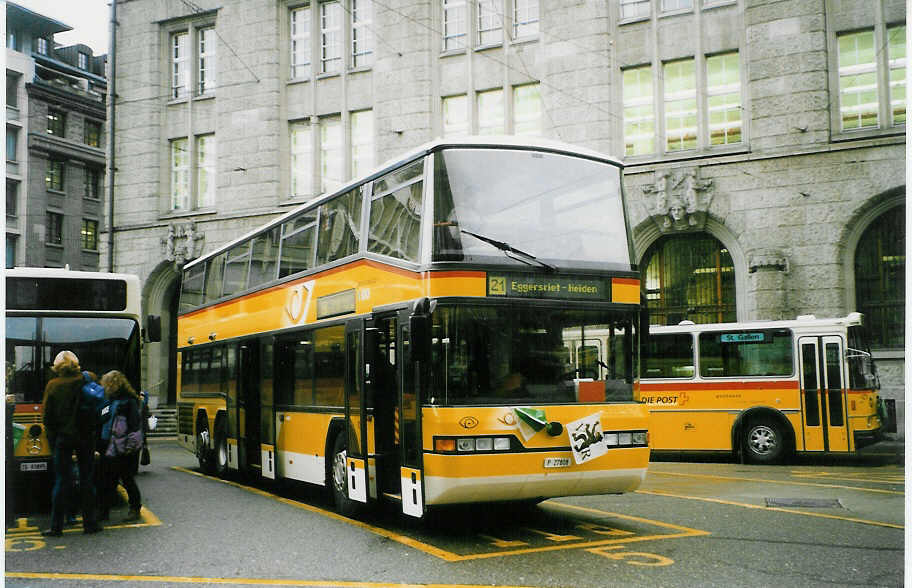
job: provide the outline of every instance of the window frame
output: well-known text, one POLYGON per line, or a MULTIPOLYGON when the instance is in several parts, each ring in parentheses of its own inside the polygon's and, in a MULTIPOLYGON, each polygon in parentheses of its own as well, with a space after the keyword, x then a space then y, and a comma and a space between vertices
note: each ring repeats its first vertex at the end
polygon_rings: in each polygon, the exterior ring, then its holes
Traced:
POLYGON ((58 212, 46 211, 46 226, 45 245, 62 246, 63 244, 63 225, 64 215, 58 212))
POLYGON ((48 162, 45 178, 45 186, 48 191, 65 192, 66 166, 66 162, 61 159, 53 159, 48 159, 48 162))
POLYGON ((49 108, 47 114, 47 121, 46 134, 60 138, 66 138, 66 113, 60 109, 49 108))
POLYGON ((217 87, 217 42, 218 36, 214 25, 207 25, 196 28, 196 46, 197 50, 195 58, 197 78, 196 82, 197 94, 199 96, 214 94, 217 87))
POLYGON ((80 237, 82 249, 85 250, 97 252, 98 250, 98 227, 99 223, 97 220, 84 218, 81 221, 80 237))
POLYGON ((305 80, 312 78, 312 63, 313 59, 311 30, 313 18, 312 8, 310 4, 290 8, 289 17, 289 63, 290 69, 289 74, 291 80, 305 80), (306 21, 298 23, 298 15, 306 15, 306 21), (299 56, 306 59, 298 60, 299 56))
POLYGON ((101 147, 102 132, 102 123, 88 118, 84 119, 84 142, 87 146, 99 148, 101 147))

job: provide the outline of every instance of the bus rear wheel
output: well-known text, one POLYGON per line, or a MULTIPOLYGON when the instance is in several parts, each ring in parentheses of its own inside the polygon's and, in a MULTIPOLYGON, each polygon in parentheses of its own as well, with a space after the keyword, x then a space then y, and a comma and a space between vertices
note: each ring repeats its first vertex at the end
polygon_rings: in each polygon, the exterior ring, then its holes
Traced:
POLYGON ((786 439, 781 426, 769 418, 761 417, 748 422, 744 428, 743 445, 746 461, 756 464, 769 464, 776 463, 782 459, 786 451, 786 439))
POLYGON ((331 470, 331 481, 334 501, 337 512, 348 517, 355 517, 359 512, 359 503, 350 499, 348 495, 347 452, 347 434, 343 431, 336 435, 333 445, 333 454, 331 470))
POLYGON ((208 425, 201 421, 197 426, 196 447, 196 451, 200 469, 203 473, 210 474, 214 473, 214 457, 212 449, 210 447, 210 435, 208 425))
POLYGON ((225 477, 228 472, 228 458, 227 435, 227 430, 224 418, 217 420, 215 438, 215 445, 212 457, 213 467, 214 473, 220 477, 225 477))

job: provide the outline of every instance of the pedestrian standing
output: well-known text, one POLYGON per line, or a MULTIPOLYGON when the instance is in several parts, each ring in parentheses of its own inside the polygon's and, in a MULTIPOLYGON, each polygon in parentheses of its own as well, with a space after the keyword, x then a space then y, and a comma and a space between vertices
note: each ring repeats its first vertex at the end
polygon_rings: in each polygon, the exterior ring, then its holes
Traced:
POLYGON ((139 465, 140 451, 142 444, 141 399, 122 372, 114 370, 102 376, 101 383, 110 402, 111 435, 108 447, 102 456, 103 468, 105 472, 105 487, 102 500, 102 516, 107 516, 114 501, 114 494, 119 481, 128 493, 129 511, 123 522, 133 522, 141 519, 141 495, 135 480, 139 465), (119 417, 124 417, 126 424, 123 430, 119 430, 118 421, 119 417), (137 431, 139 435, 139 443, 132 446, 128 437, 136 438, 137 431))
POLYGON ((102 530, 95 517, 95 491, 93 483, 94 450, 97 419, 94 414, 85 411, 82 401, 82 390, 83 380, 77 356, 71 351, 65 350, 58 353, 54 361, 52 370, 56 376, 47 383, 44 399, 44 412, 43 421, 47 437, 51 447, 55 480, 52 495, 51 527, 41 533, 46 536, 60 536, 68 507, 68 496, 73 484, 73 472, 72 455, 76 453, 84 533, 95 533, 102 530))

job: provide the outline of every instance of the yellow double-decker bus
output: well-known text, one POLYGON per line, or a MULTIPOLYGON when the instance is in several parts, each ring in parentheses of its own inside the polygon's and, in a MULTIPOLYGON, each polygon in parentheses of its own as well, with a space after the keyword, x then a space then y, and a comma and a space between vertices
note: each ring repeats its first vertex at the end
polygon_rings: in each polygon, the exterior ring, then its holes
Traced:
POLYGON ((675 326, 651 327, 637 397, 651 411, 651 446, 653 450, 730 451, 752 463, 770 463, 783 460, 792 452, 853 452, 882 438, 884 411, 878 395, 879 383, 866 339, 861 313, 852 313, 845 317, 819 319, 807 314, 795 320, 708 324, 697 324, 687 321, 675 326))
POLYGON ((46 481, 49 474, 52 453, 42 424, 44 391, 47 381, 53 377, 51 367, 56 354, 63 350, 71 350, 76 354, 83 369, 95 372, 99 376, 110 370, 121 370, 136 389, 140 389, 141 295, 139 277, 132 275, 44 268, 17 268, 4 270, 6 302, 5 321, 6 389, 8 406, 14 405, 12 418, 14 483, 29 486, 31 494, 47 495, 46 481))
POLYGON ((299 480, 331 488, 338 510, 349 515, 383 500, 398 503, 404 513, 418 518, 435 505, 496 501, 533 501, 557 496, 630 492, 638 487, 645 475, 649 457, 646 407, 632 400, 637 370, 641 296, 639 276, 632 262, 619 162, 599 154, 558 143, 522 143, 506 139, 474 138, 433 142, 186 265, 183 272, 178 323, 179 441, 197 455, 202 469, 220 474, 235 470, 260 478, 299 480), (582 378, 569 359, 569 334, 591 329, 611 331, 613 344, 605 360, 615 367, 609 379, 582 378))

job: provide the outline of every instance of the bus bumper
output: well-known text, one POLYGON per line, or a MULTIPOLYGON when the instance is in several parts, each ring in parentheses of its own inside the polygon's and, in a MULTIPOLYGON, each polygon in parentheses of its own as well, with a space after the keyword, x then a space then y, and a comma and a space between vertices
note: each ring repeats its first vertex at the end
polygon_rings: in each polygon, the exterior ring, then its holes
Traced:
POLYGON ((878 442, 885 438, 883 429, 879 427, 875 429, 864 431, 854 431, 854 441, 856 450, 860 449, 878 442))

